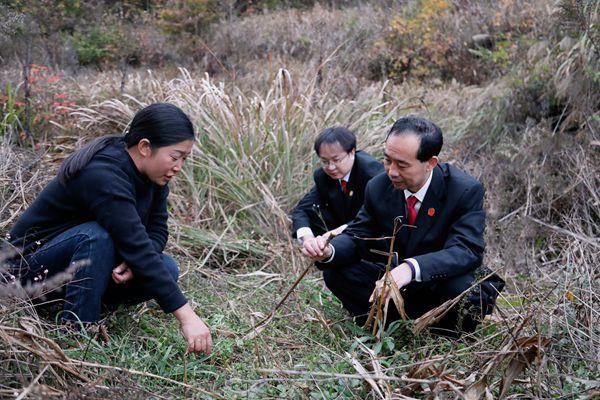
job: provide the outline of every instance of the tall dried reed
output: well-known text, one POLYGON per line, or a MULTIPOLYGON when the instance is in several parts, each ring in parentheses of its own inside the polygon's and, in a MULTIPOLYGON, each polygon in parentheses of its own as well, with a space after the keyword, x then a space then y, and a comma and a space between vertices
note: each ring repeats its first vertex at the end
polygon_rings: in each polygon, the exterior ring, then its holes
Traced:
MULTIPOLYGON (((365 89, 357 101, 340 101, 317 89, 315 77, 302 87, 298 87, 289 72, 283 68, 278 71, 270 87, 262 93, 254 92, 249 94, 236 87, 216 82, 207 76, 194 76, 187 70, 181 69, 180 77, 168 80, 148 75, 135 77, 130 86, 130 94, 121 99, 110 100, 75 110, 72 114, 84 128, 124 130, 135 109, 154 101, 167 101, 182 107, 189 115, 197 128, 198 136, 192 156, 173 190, 173 205, 175 214, 194 227, 222 231, 228 226, 229 236, 250 238, 263 243, 285 242, 288 235, 288 213, 311 183, 313 170, 318 165, 311 149, 314 139, 320 130, 333 125, 344 125, 355 131, 359 139, 359 147, 378 154, 385 132, 400 113, 420 107, 419 100, 409 97, 391 100, 387 83, 373 85, 365 89)), ((277 254, 276 246, 270 246, 277 254)))

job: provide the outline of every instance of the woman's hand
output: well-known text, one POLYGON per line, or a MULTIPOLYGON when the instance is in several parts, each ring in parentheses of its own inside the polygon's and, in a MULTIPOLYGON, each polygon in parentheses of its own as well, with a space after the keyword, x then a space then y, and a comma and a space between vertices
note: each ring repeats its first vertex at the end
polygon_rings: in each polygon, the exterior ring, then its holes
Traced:
POLYGON ((174 312, 175 317, 179 320, 181 327, 181 332, 188 344, 187 351, 190 352, 201 352, 208 355, 212 352, 212 340, 210 331, 206 324, 199 318, 188 303, 187 303, 174 312))
POLYGON ((115 283, 119 284, 123 284, 132 279, 133 279, 133 274, 131 270, 124 261, 112 270, 112 278, 115 283))

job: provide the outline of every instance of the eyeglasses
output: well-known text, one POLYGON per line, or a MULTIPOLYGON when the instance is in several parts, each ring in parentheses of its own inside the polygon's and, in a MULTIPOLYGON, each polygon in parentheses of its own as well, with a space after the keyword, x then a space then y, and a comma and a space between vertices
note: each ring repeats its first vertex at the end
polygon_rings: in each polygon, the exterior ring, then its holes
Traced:
POLYGON ((331 160, 331 161, 320 160, 320 163, 324 168, 328 166, 338 167, 350 154, 351 153, 346 153, 346 155, 340 159, 336 161, 331 160))

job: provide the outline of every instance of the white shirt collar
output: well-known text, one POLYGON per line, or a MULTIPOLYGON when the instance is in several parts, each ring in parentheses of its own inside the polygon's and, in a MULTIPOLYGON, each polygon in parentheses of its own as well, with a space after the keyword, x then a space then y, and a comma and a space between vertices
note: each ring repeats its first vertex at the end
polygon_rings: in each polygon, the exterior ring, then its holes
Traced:
POLYGON ((349 178, 350 178, 351 171, 350 171, 340 180, 343 180, 347 182, 349 182, 349 178))
POLYGON ((432 170, 427 180, 423 186, 415 193, 413 193, 406 189, 404 191, 405 199, 408 199, 411 195, 416 197, 420 203, 422 203, 424 199, 428 189, 431 183, 433 172, 433 170, 432 170))

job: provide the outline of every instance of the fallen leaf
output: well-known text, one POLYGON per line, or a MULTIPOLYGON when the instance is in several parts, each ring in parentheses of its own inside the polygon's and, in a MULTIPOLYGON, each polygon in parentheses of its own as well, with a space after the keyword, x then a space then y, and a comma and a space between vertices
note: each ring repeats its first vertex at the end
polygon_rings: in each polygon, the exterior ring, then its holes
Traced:
POLYGON ((566 291, 565 296, 569 301, 574 301, 575 299, 575 295, 570 291, 566 291))
POLYGON ((482 398, 485 394, 487 389, 487 378, 485 375, 484 377, 467 388, 467 389, 464 393, 464 400, 478 400, 482 398))
POLYGON ((509 364, 502 377, 499 399, 503 398, 507 392, 510 386, 513 382, 526 368, 532 364, 540 352, 540 347, 543 348, 550 344, 551 340, 550 338, 535 336, 528 337, 521 337, 516 340, 515 350, 519 352, 513 354, 509 364))
POLYGON ((385 399, 385 397, 381 391, 379 387, 375 381, 361 364, 355 358, 350 356, 347 352, 346 355, 351 358, 351 362, 354 368, 358 373, 373 389, 377 393, 381 399, 385 399))

